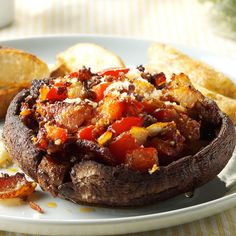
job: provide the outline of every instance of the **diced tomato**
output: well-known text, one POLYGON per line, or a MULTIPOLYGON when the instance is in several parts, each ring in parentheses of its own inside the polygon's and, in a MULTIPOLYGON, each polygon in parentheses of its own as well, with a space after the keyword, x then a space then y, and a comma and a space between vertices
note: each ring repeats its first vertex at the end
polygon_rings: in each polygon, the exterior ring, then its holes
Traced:
POLYGON ((159 159, 160 165, 167 165, 172 162, 178 159, 181 155, 181 153, 183 149, 183 143, 184 139, 178 139, 179 142, 167 140, 163 140, 158 138, 154 138, 149 142, 148 146, 155 147, 158 151, 159 155, 159 159), (175 143, 172 143, 173 142, 175 143))
POLYGON ((158 164, 157 151, 155 148, 145 148, 141 147, 139 148, 138 148, 128 152, 126 155, 125 163, 127 164, 130 169, 141 171, 147 171, 151 169, 155 163, 156 165, 158 164))
POLYGON ((38 147, 42 149, 46 149, 48 145, 46 140, 45 139, 41 139, 38 144, 38 147))
POLYGON ((111 76, 118 77, 122 74, 124 74, 129 73, 127 72, 131 69, 127 68, 122 68, 116 67, 118 68, 111 68, 104 70, 100 72, 98 72, 98 75, 103 76, 111 76))
POLYGON ((68 139, 68 133, 67 129, 66 129, 59 127, 53 125, 53 126, 48 125, 46 126, 45 126, 47 133, 48 138, 54 141, 59 140, 60 140, 62 144, 63 143, 68 139))
POLYGON ((116 100, 111 97, 106 97, 104 100, 104 104, 102 106, 102 113, 111 121, 119 119, 122 117, 122 114, 124 110, 124 103, 120 101, 116 100))
POLYGON ((124 163, 126 155, 127 152, 135 149, 139 147, 139 146, 136 140, 128 133, 124 133, 123 135, 117 137, 117 139, 110 144, 109 147, 110 151, 115 158, 116 158, 118 163, 124 163))
POLYGON ((124 103, 125 108, 124 109, 124 113, 128 116, 137 116, 142 112, 144 107, 142 103, 134 100, 135 101, 129 101, 124 103))
POLYGON ((92 89, 95 93, 96 94, 96 98, 95 101, 98 102, 104 98, 104 93, 106 89, 111 83, 109 82, 104 82, 106 83, 101 83, 93 87, 92 89))
POLYGON ((167 108, 160 108, 162 109, 157 109, 157 110, 153 112, 153 116, 156 118, 157 118, 158 121, 162 122, 166 122, 175 121, 178 117, 178 115, 175 109, 167 108))
POLYGON ((95 141, 95 138, 93 134, 93 131, 95 127, 94 125, 90 125, 80 130, 78 135, 79 137, 79 138, 88 140, 93 141, 95 141))
POLYGON ((154 104, 146 102, 143 102, 144 110, 149 113, 152 113, 156 108, 154 105, 154 104))
POLYGON ((47 99, 50 101, 61 101, 67 98, 67 90, 63 87, 52 87, 47 94, 47 99))
POLYGON ((78 75, 78 72, 73 72, 69 74, 69 78, 74 78, 78 77, 79 73, 78 75))
POLYGON ((117 136, 126 131, 128 131, 134 126, 141 127, 143 125, 144 119, 140 117, 125 117, 127 118, 122 118, 122 119, 115 122, 110 126, 111 131, 117 136))
POLYGON ((64 82, 60 81, 61 82, 57 82, 53 85, 57 87, 62 87, 66 84, 64 82))

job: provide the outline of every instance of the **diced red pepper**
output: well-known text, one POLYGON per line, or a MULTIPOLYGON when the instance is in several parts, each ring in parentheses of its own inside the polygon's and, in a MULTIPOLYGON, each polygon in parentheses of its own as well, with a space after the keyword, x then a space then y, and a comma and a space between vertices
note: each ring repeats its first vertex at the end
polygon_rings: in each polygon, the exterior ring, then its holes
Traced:
POLYGON ((57 82, 53 85, 57 87, 62 87, 66 84, 62 81, 58 82, 57 82))
POLYGON ((70 73, 68 77, 70 78, 74 78, 78 77, 79 73, 78 75, 78 72, 73 72, 71 73, 70 73))
POLYGON ((98 72, 98 75, 103 76, 111 76, 118 77, 122 74, 124 74, 129 73, 127 72, 131 69, 127 68, 122 68, 116 67, 118 68, 111 68, 104 70, 100 72, 98 72))
POLYGON ((66 129, 59 127, 52 125, 54 126, 49 126, 49 125, 45 127, 46 129, 48 138, 54 141, 59 140, 60 140, 62 144, 63 143, 68 139, 68 133, 67 129, 66 129))
POLYGON ((92 89, 95 93, 96 94, 96 98, 95 101, 98 102, 104 98, 104 93, 106 89, 111 83, 109 82, 104 82, 106 83, 101 83, 93 87, 92 89))
POLYGON ((50 101, 61 101, 66 99, 67 97, 67 92, 66 88, 62 87, 54 87, 50 88, 50 89, 47 95, 47 99, 50 101))
POLYGON ((135 101, 131 101, 125 102, 124 107, 125 105, 124 112, 127 116, 137 116, 142 112, 144 107, 142 103, 134 100, 135 101))
POLYGON ((147 148, 141 147, 139 148, 138 148, 128 152, 126 155, 125 163, 127 164, 130 169, 141 171, 147 171, 151 169, 155 163, 157 166, 158 162, 157 151, 155 148, 147 148))
POLYGON ((141 126, 143 125, 144 119, 140 117, 125 117, 127 118, 122 118, 122 119, 115 122, 110 126, 111 131, 117 136, 124 132, 128 131, 134 126, 142 127, 141 126))
POLYGON ((41 139, 38 144, 38 147, 41 149, 46 149, 48 145, 46 140, 45 139, 41 139))
POLYGON ((167 122, 174 121, 178 118, 178 114, 175 109, 167 108, 160 108, 162 109, 157 109, 157 110, 153 112, 153 116, 156 118, 157 118, 158 121, 163 122, 167 122))
POLYGON ((116 158, 118 163, 124 163, 126 157, 126 153, 139 147, 139 146, 136 140, 128 133, 124 133, 123 135, 117 137, 117 139, 111 143, 110 143, 109 147, 110 151, 115 158, 116 158))
POLYGON ((90 125, 80 130, 78 134, 79 138, 92 141, 95 141, 95 136, 94 138, 93 132, 95 127, 94 125, 90 125))
POLYGON ((143 106, 145 111, 150 114, 151 113, 152 113, 157 109, 155 108, 159 107, 159 104, 154 102, 145 102, 147 101, 143 102, 143 106))

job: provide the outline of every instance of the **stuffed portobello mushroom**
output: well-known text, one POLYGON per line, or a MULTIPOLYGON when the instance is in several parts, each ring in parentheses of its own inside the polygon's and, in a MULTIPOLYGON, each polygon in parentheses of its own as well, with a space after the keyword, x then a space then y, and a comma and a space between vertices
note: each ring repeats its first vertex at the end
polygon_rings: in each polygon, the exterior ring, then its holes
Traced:
POLYGON ((154 203, 194 189, 213 179, 224 167, 230 158, 234 149, 236 137, 234 127, 230 119, 222 113, 214 102, 206 98, 193 87, 188 77, 184 74, 174 75, 168 80, 163 73, 153 74, 146 72, 144 67, 140 66, 136 69, 120 68, 109 69, 96 74, 85 68, 64 77, 33 81, 32 87, 19 93, 12 102, 7 113, 3 134, 6 146, 11 156, 24 172, 39 184, 43 190, 48 191, 53 195, 79 203, 104 205, 109 206, 134 206, 154 203))

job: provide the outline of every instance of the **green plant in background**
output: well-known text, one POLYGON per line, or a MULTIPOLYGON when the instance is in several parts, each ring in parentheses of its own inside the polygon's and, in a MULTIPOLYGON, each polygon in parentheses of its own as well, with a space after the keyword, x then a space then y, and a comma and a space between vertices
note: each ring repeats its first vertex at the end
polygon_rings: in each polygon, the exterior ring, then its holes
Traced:
POLYGON ((215 3, 222 2, 224 0, 198 0, 203 3, 204 2, 210 2, 215 3))
POLYGON ((211 2, 212 6, 209 12, 209 21, 215 32, 220 33, 220 34, 227 37, 236 38, 236 0, 198 0, 203 3, 207 2, 211 2))

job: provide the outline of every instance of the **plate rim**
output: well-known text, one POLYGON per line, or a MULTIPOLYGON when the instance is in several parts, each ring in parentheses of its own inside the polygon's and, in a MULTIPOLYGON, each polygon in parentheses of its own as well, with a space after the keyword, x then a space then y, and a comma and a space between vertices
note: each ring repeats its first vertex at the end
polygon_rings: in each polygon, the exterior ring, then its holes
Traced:
MULTIPOLYGON (((159 217, 167 217, 170 215, 178 215, 182 213, 186 213, 186 214, 193 211, 194 210, 201 210, 206 206, 213 206, 216 204, 222 203, 226 200, 228 201, 232 199, 236 196, 236 193, 232 193, 232 194, 216 199, 210 201, 195 205, 178 209, 164 212, 147 214, 145 215, 132 216, 124 217, 120 217, 109 219, 111 218, 97 219, 83 219, 85 220, 78 219, 74 220, 54 219, 40 219, 30 218, 6 216, 0 215, 0 219, 13 219, 19 222, 32 223, 44 223, 49 224, 53 223, 68 224, 76 224, 80 223, 85 224, 106 223, 114 223, 119 222, 119 223, 124 221, 126 222, 130 220, 140 221, 141 220, 150 220, 159 217)), ((236 198, 235 200, 235 205, 236 203, 236 198)), ((110 207, 112 209, 116 209, 111 207, 110 207)))
MULTIPOLYGON (((0 40, 0 43, 10 43, 15 41, 16 42, 28 40, 38 40, 42 39, 61 38, 90 38, 94 39, 98 38, 100 39, 104 38, 114 40, 133 40, 139 42, 137 41, 148 43, 153 43, 155 42, 167 44, 176 47, 184 48, 197 53, 202 53, 215 57, 219 56, 218 54, 213 52, 214 51, 208 51, 204 49, 200 48, 196 46, 191 46, 186 44, 180 43, 174 43, 167 40, 163 41, 159 41, 155 39, 151 39, 147 37, 127 36, 116 35, 108 34, 93 34, 77 33, 73 33, 63 34, 58 33, 54 34, 36 35, 34 35, 25 36, 20 37, 0 40)), ((232 56, 228 57, 224 55, 220 55, 221 59, 229 59, 233 61, 236 60, 236 57, 232 56)))

